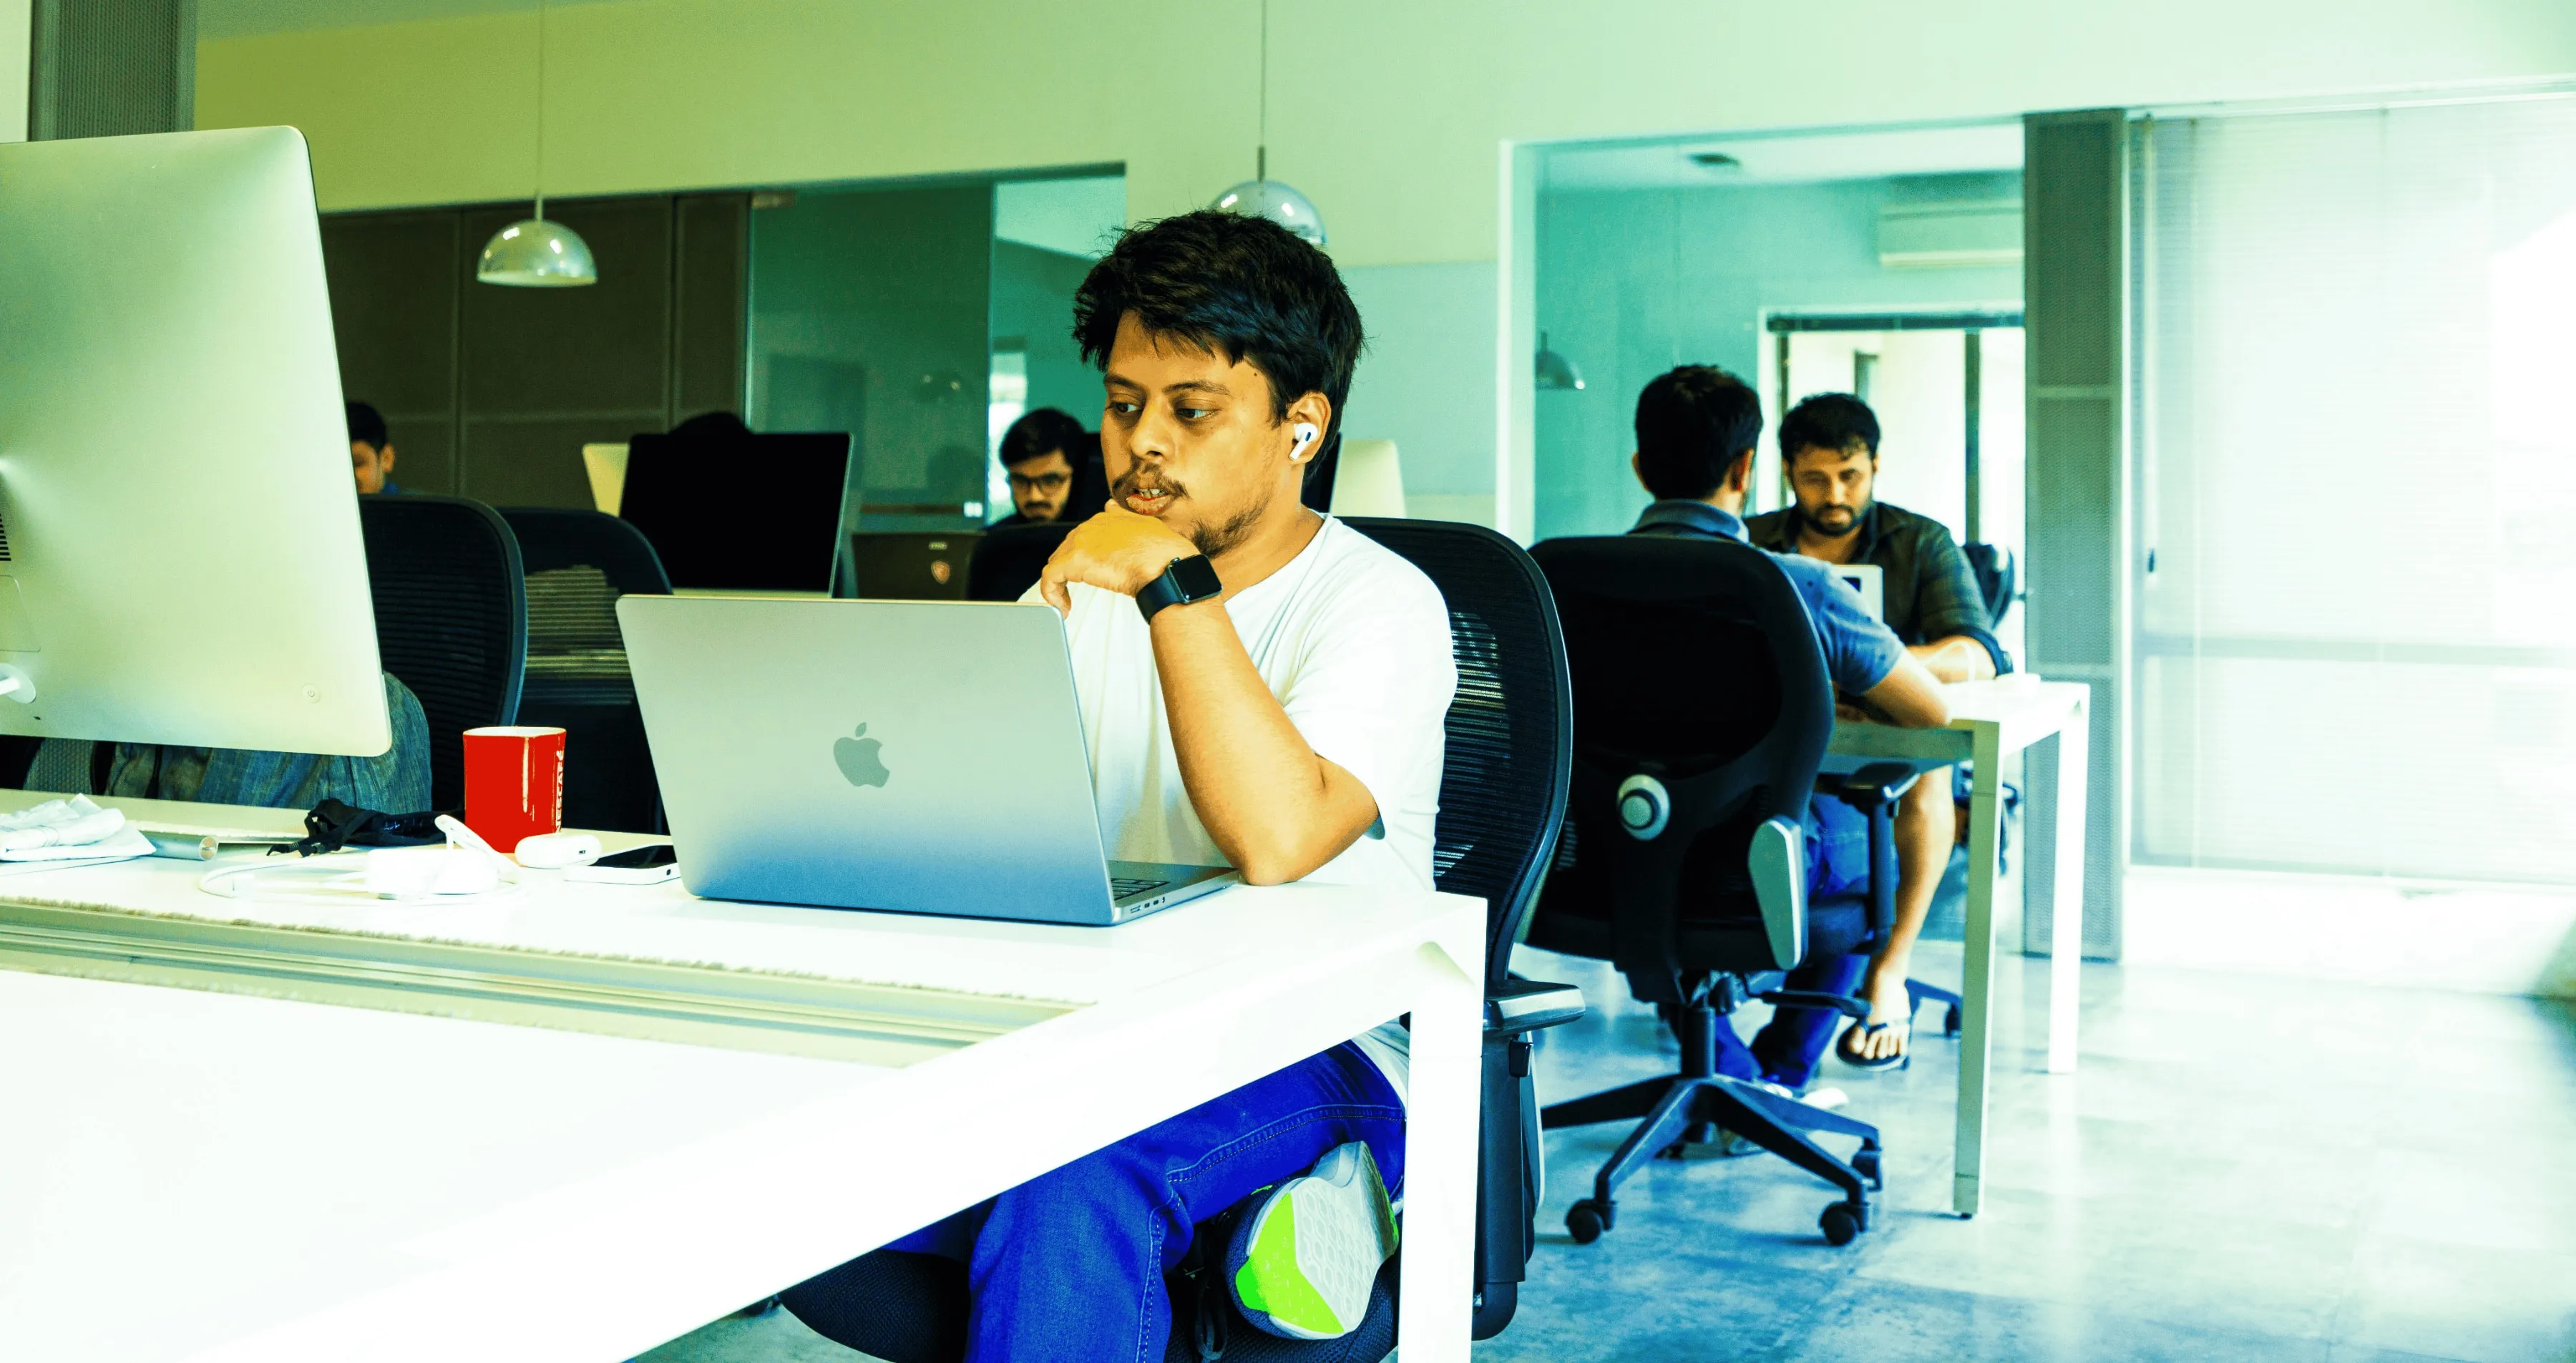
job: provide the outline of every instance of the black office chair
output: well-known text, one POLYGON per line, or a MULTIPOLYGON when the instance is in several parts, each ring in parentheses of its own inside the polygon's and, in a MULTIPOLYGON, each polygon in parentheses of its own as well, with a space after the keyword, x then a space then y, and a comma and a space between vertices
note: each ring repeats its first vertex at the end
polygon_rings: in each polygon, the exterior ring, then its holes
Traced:
MULTIPOLYGON (((1581 1016, 1581 992, 1570 986, 1519 980, 1508 973, 1509 954, 1551 859, 1568 789, 1570 707, 1564 647, 1547 587, 1524 551, 1491 530, 1460 523, 1355 518, 1347 523, 1415 563, 1439 586, 1449 607, 1460 686, 1449 713, 1433 868, 1439 889, 1485 898, 1489 912, 1474 1334, 1489 1339, 1509 1324, 1533 1246, 1540 1160, 1529 1035, 1581 1016)), ((968 1296, 963 1265, 933 1256, 878 1250, 782 1293, 784 1304, 821 1335, 892 1363, 947 1363, 962 1356, 968 1296)), ((1255 1330, 1233 1311, 1221 1281, 1223 1233, 1202 1227, 1189 1260, 1167 1282, 1174 1304, 1171 1363, 1201 1363, 1204 1344, 1232 1363, 1373 1363, 1394 1348, 1395 1262, 1380 1273, 1367 1317, 1355 1331, 1335 1341, 1290 1341, 1255 1330), (1213 1271, 1196 1255, 1217 1246, 1213 1271)))
POLYGON ((2002 546, 1983 543, 1969 543, 1961 547, 1977 585, 1988 620, 1989 628, 1999 629, 2015 597, 2016 587, 2016 561, 2010 550, 2002 546))
POLYGON ((1682 1044, 1681 1072, 1547 1108, 1547 1128, 1644 1118, 1596 1177, 1593 1197, 1576 1203, 1566 1221, 1577 1243, 1588 1243, 1615 1224, 1615 1189, 1647 1159, 1731 1130, 1843 1190, 1820 1220, 1829 1243, 1846 1244, 1869 1225, 1882 1148, 1876 1128, 1715 1073, 1715 1030, 1749 998, 1868 1015, 1859 999, 1761 988, 1761 977, 1817 955, 1865 950, 1893 921, 1894 853, 1890 807, 1917 775, 1905 764, 1875 765, 1826 788, 1872 812, 1873 893, 1807 903, 1802 821, 1834 723, 1834 699, 1810 619, 1792 583, 1768 554, 1733 542, 1628 536, 1547 541, 1532 552, 1553 587, 1573 664, 1576 740, 1570 846, 1563 845, 1528 940, 1532 946, 1615 962, 1638 1000, 1658 1005, 1682 1044), (1815 1130, 1859 1137, 1860 1151, 1845 1161, 1808 1138, 1815 1130))
POLYGON ((463 808, 463 730, 515 723, 524 677, 527 617, 520 548, 508 524, 491 507, 469 499, 406 495, 358 499, 382 666, 410 688, 422 704, 431 737, 431 804, 439 811, 463 808))
POLYGON ((1047 561, 1078 522, 1066 519, 1051 522, 993 527, 983 532, 969 565, 967 599, 977 601, 1016 601, 1037 583, 1047 561))
POLYGON ((658 788, 614 605, 622 594, 670 594, 671 587, 651 543, 629 522, 600 512, 548 508, 508 508, 499 512, 519 540, 528 606, 526 670, 517 723, 560 727, 567 731, 562 816, 567 827, 652 832, 660 830, 658 788))

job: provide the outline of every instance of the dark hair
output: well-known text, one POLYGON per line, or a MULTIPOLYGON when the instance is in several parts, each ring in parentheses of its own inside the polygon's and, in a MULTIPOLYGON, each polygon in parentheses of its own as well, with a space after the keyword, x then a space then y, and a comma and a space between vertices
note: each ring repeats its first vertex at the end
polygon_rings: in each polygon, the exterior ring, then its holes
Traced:
POLYGON ((1685 365, 1650 380, 1638 399, 1635 420, 1638 473, 1650 492, 1659 499, 1706 499, 1722 485, 1735 462, 1758 442, 1763 422, 1759 398, 1753 389, 1728 371, 1708 365, 1685 365))
POLYGON ((673 427, 669 434, 687 439, 720 441, 736 439, 752 434, 740 416, 730 411, 714 411, 693 416, 673 427))
POLYGON ((1083 442, 1088 433, 1079 420, 1059 409, 1042 407, 1027 412, 1011 424, 1000 441, 998 457, 1000 464, 1011 466, 1041 458, 1060 450, 1069 464, 1078 466, 1084 453, 1083 442))
POLYGON ((389 443, 386 423, 380 413, 368 403, 350 400, 344 405, 349 439, 353 443, 364 443, 380 451, 389 443))
POLYGON ((1809 447, 1849 454, 1856 447, 1875 459, 1881 432, 1871 408, 1854 394, 1823 393, 1806 398, 1788 411, 1779 428, 1779 444, 1784 464, 1793 464, 1799 453, 1809 447))
POLYGON ((1076 292, 1073 333, 1085 361, 1105 369, 1121 321, 1132 313, 1148 332, 1183 339, 1233 362, 1246 362, 1262 372, 1273 390, 1274 421, 1285 418, 1290 403, 1307 392, 1323 393, 1333 407, 1332 427, 1338 428, 1364 339, 1360 316, 1332 262, 1322 251, 1272 221, 1211 210, 1200 210, 1127 229, 1076 292))

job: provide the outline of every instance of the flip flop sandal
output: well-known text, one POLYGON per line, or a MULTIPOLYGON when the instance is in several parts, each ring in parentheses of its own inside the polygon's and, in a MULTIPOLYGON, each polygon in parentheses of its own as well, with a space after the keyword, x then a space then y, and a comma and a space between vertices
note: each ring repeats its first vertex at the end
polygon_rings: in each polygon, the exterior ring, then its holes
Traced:
POLYGON ((1866 1071, 1880 1071, 1905 1068, 1910 1065, 1911 1022, 1858 1023, 1846 1029, 1836 1043, 1837 1058, 1847 1065, 1866 1071), (1871 1058, 1861 1055, 1852 1044, 1856 1039, 1865 1042, 1877 1034, 1892 1029, 1899 1030, 1904 1049, 1895 1054, 1871 1058))

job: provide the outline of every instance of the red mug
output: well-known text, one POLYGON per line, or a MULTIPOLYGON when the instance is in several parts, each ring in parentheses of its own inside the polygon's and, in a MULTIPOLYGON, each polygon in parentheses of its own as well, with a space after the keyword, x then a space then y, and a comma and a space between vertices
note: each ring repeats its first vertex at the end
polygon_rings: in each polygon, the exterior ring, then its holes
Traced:
POLYGON ((464 822, 498 852, 512 853, 523 838, 557 832, 561 827, 565 730, 555 727, 497 726, 463 731, 465 805, 464 822))

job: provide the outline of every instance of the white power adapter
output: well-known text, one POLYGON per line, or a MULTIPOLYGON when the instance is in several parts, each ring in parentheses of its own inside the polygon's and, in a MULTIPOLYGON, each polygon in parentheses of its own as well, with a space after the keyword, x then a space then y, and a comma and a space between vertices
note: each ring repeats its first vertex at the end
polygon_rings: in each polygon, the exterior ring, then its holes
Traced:
POLYGON ((551 834, 536 835, 521 840, 513 851, 516 859, 521 866, 540 869, 558 869, 588 865, 597 860, 603 851, 601 840, 595 835, 586 833, 559 832, 551 834))

